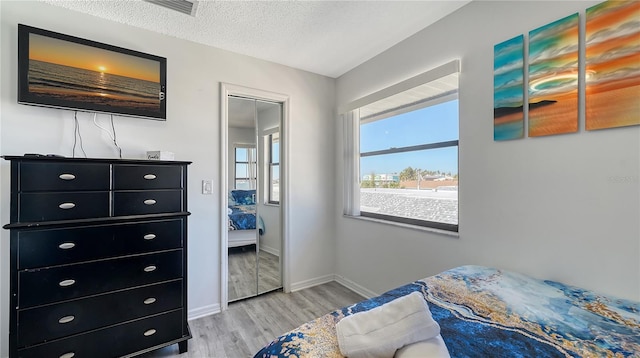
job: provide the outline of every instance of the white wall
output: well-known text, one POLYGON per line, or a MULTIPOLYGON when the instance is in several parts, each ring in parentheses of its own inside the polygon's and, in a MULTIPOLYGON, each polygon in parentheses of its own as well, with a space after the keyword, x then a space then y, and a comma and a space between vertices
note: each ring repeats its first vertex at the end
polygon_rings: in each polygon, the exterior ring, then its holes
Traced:
MULTIPOLYGON (((0 1, 1 25, 0 72, 1 76, 0 151, 2 155, 20 155, 27 152, 54 153, 71 156, 73 112, 16 104, 17 24, 21 23, 166 57, 168 62, 167 86, 168 118, 166 122, 116 116, 117 137, 125 158, 143 158, 145 151, 161 149, 174 152, 178 160, 192 161, 189 171, 189 248, 189 310, 202 312, 219 306, 219 231, 220 205, 219 192, 206 196, 200 193, 201 179, 214 179, 214 188, 219 187, 220 174, 219 127, 220 118, 219 97, 220 81, 289 95, 291 99, 289 141, 292 151, 289 162, 291 190, 290 246, 291 266, 290 280, 293 284, 333 273, 333 238, 325 232, 334 218, 329 214, 333 206, 331 183, 321 178, 334 177, 333 152, 333 109, 335 105, 335 80, 306 72, 119 24, 39 2, 0 1)), ((0 357, 8 354, 8 250, 9 232, 2 230, 0 245, 0 284, 2 300, 0 330, 0 357)), ((81 113, 79 117, 86 152, 89 157, 115 157, 116 153, 105 136, 92 125, 89 114, 81 113)), ((1 161, 1 193, 8 193, 10 189, 8 161, 1 161)), ((9 221, 9 195, 3 194, 0 205, 3 225, 9 221)), ((98 118, 105 125, 106 115, 98 118)))
MULTIPOLYGON (((460 234, 457 238, 342 217, 342 182, 341 145, 336 154, 338 175, 336 185, 337 246, 337 274, 375 293, 463 264, 480 264, 518 271, 537 277, 557 280, 618 296, 640 300, 640 126, 518 140, 503 142, 493 142, 493 45, 576 12, 581 12, 599 1, 511 2, 475 1, 337 79, 337 106, 342 105, 456 58, 461 59, 462 69, 460 80, 459 214, 460 234)), ((337 144, 342 142, 342 124, 337 120, 337 144)))

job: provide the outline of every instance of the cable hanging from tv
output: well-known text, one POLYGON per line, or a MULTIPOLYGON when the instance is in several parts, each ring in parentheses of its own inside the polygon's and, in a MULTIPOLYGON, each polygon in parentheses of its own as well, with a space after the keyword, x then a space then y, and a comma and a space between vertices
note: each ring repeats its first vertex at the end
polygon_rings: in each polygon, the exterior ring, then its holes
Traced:
POLYGON ((74 111, 74 137, 72 153, 72 157, 75 158, 76 144, 77 139, 79 138, 79 140, 80 148, 85 158, 87 157, 86 152, 85 152, 83 147, 82 138, 79 126, 79 122, 77 116, 77 112, 79 111, 74 111))
POLYGON ((113 133, 101 126, 97 123, 97 113, 98 112, 94 113, 93 121, 95 126, 99 128, 103 131, 107 133, 111 139, 114 145, 118 150, 119 154, 119 158, 122 159, 122 151, 120 147, 118 145, 116 139, 116 133, 113 119, 113 115, 110 115, 110 120, 113 133))

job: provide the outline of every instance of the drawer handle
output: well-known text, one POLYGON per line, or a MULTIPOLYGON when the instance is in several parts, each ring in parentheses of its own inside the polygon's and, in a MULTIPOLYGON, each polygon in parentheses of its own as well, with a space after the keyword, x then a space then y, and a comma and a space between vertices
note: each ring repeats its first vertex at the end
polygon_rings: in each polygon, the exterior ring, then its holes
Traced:
POLYGON ((71 209, 75 207, 76 205, 73 203, 63 203, 59 205, 59 208, 64 209, 71 209))
POLYGON ((156 330, 154 329, 150 329, 144 332, 144 336, 148 336, 147 337, 152 335, 156 333, 156 330))
POLYGON ((75 353, 73 352, 69 352, 59 356, 59 358, 71 358, 75 357, 75 353))
POLYGON ((66 173, 58 175, 60 176, 58 177, 63 180, 73 180, 77 177, 75 175, 67 173, 66 173))
POLYGON ((75 316, 71 315, 69 316, 67 316, 60 318, 58 322, 61 324, 65 324, 70 322, 74 320, 75 318, 75 316))
POLYGON ((68 243, 63 243, 59 245, 59 248, 64 250, 73 248, 74 246, 75 248, 75 243, 74 243, 66 242, 68 243))
POLYGON ((152 205, 156 204, 156 200, 152 199, 146 199, 148 200, 144 200, 144 204, 148 205, 152 205))
POLYGON ((72 279, 67 279, 69 280, 64 280, 59 283, 59 286, 63 287, 67 287, 72 285, 75 284, 76 281, 72 279))
POLYGON ((156 299, 152 297, 146 299, 142 302, 146 305, 152 304, 156 302, 156 299))
POLYGON ((144 174, 144 179, 149 180, 153 180, 157 178, 156 175, 152 174, 146 174, 145 176, 144 174))
POLYGON ((153 265, 149 265, 151 266, 148 266, 144 268, 144 272, 152 272, 156 270, 157 268, 157 267, 153 265))
POLYGON ((152 240, 156 238, 156 235, 154 234, 147 234, 142 237, 146 240, 152 240))

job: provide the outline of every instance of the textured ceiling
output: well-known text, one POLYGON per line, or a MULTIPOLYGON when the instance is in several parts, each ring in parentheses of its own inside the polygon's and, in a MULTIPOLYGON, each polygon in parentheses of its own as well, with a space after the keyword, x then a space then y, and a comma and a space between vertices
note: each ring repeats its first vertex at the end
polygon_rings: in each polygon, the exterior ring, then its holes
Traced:
POLYGON ((453 1, 236 1, 224 1, 212 0, 198 1, 195 16, 187 15, 140 0, 78 0, 72 1, 50 0, 39 0, 55 5, 114 21, 270 61, 335 78, 382 52, 466 4, 471 0, 453 1))

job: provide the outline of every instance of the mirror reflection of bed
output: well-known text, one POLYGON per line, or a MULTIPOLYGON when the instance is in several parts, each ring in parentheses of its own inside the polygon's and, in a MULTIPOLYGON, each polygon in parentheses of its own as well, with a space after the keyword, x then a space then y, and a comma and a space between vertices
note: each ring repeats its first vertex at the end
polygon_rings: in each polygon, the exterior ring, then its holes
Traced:
POLYGON ((280 183, 279 179, 280 147, 280 139, 279 132, 282 114, 282 104, 253 99, 231 96, 228 99, 229 186, 227 213, 229 217, 228 246, 228 303, 282 288, 280 253, 281 247, 281 212, 279 202, 280 183))

